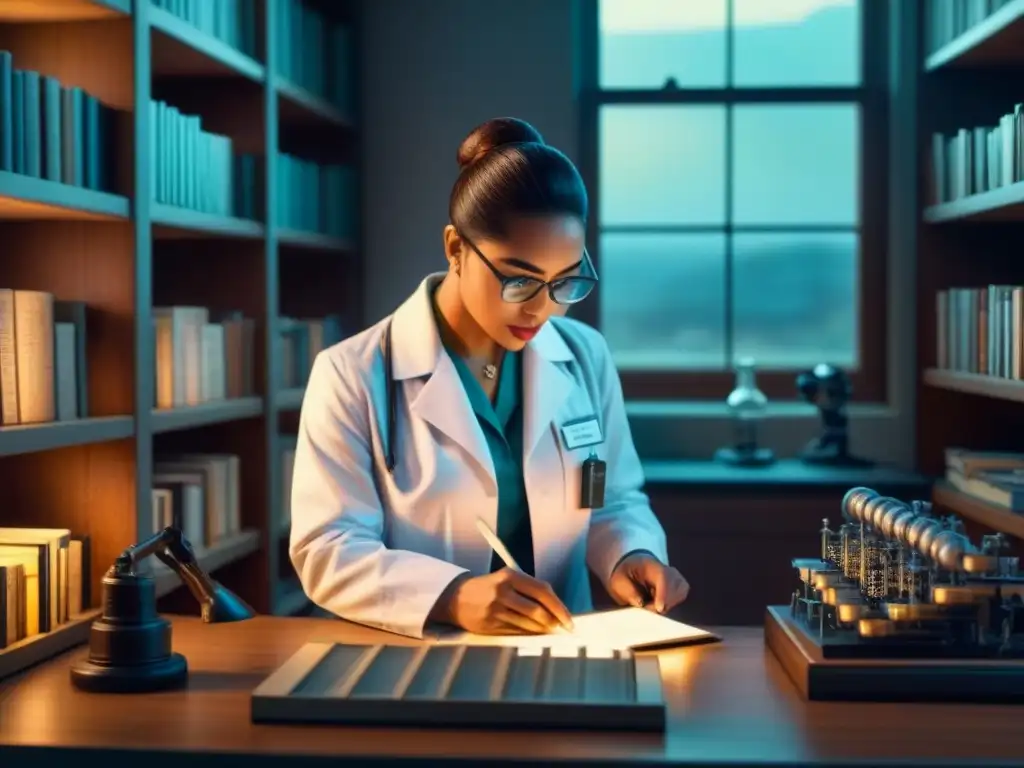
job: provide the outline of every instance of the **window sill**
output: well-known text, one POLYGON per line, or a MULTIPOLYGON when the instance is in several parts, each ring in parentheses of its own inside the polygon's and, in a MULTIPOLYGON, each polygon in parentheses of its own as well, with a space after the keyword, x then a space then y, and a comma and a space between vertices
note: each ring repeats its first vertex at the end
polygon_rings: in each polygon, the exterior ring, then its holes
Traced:
POLYGON ((643 462, 647 489, 682 487, 688 488, 731 489, 746 493, 753 489, 763 493, 775 488, 786 491, 795 487, 843 491, 856 486, 866 486, 884 493, 902 494, 909 490, 915 497, 925 497, 933 481, 920 474, 885 466, 849 468, 808 465, 796 459, 783 458, 766 467, 736 467, 714 461, 700 460, 656 460, 643 462))
MULTIPOLYGON (((651 418, 728 419, 731 415, 728 408, 724 401, 626 401, 627 416, 630 420, 651 418)), ((810 419, 818 421, 820 417, 817 408, 805 402, 789 401, 769 402, 766 414, 766 420, 777 419, 810 419)), ((854 403, 847 408, 851 420, 862 418, 894 418, 897 413, 895 409, 883 403, 854 403)))
MULTIPOLYGON (((643 461, 711 460, 716 449, 733 443, 733 423, 725 403, 712 401, 630 401, 625 405, 636 449, 643 461)), ((911 471, 915 466, 913 419, 911 414, 882 403, 863 403, 849 406, 851 453, 878 463, 911 471)), ((759 432, 759 443, 773 450, 779 459, 796 457, 808 443, 820 434, 820 419, 817 409, 806 402, 771 402, 759 432)))

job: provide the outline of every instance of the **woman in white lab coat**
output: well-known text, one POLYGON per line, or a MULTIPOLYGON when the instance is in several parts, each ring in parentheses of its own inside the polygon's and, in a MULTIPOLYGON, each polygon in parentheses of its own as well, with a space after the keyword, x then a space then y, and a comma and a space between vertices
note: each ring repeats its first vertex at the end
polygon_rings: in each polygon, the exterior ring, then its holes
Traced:
POLYGON ((627 422, 620 383, 604 338, 593 328, 563 316, 569 306, 588 296, 598 279, 584 245, 588 198, 577 168, 524 121, 495 119, 475 128, 458 149, 460 173, 451 194, 443 240, 448 270, 428 277, 391 317, 317 355, 303 401, 292 485, 290 555, 307 595, 320 606, 348 620, 420 638, 432 624, 452 625, 477 633, 536 633, 571 624, 571 615, 592 609, 587 569, 593 571, 615 601, 663 612, 686 599, 688 584, 668 562, 665 535, 642 490, 644 478, 627 422))

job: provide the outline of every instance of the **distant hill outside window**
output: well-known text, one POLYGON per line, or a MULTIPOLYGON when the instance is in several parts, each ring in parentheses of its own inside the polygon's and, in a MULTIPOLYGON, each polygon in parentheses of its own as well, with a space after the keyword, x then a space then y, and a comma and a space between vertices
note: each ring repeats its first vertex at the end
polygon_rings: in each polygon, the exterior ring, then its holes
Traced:
POLYGON ((861 138, 861 11, 854 0, 679 0, 599 0, 599 85, 603 92, 633 92, 631 99, 607 99, 599 108, 600 326, 622 371, 713 371, 731 368, 738 357, 753 356, 759 369, 795 370, 826 362, 852 369, 858 368, 861 138), (662 99, 667 80, 681 98, 662 99))

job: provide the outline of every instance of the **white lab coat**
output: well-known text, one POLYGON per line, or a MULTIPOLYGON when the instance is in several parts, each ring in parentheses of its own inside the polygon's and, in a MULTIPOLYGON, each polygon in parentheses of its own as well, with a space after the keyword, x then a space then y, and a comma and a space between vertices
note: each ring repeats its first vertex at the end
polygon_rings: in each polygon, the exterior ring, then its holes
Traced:
MULTIPOLYGON (((315 360, 302 406, 292 485, 290 557, 308 597, 319 606, 348 620, 420 638, 430 611, 447 584, 462 573, 487 574, 493 554, 475 526, 478 515, 497 531, 497 486, 486 440, 456 371, 440 341, 429 292, 442 275, 430 275, 392 316, 392 366, 398 398, 394 473, 387 472, 382 446, 386 437, 385 371, 380 342, 388 319, 320 353, 315 360)), ((525 348, 523 358, 524 475, 531 519, 536 577, 549 583, 574 614, 592 608, 587 566, 605 583, 618 561, 631 550, 647 550, 667 564, 666 537, 643 492, 644 477, 627 422, 620 382, 604 338, 594 329, 571 319, 552 318, 525 348), (608 463, 604 508, 580 509, 581 465, 593 448, 566 449, 559 426, 566 422, 597 414, 605 437, 596 454, 608 463)))

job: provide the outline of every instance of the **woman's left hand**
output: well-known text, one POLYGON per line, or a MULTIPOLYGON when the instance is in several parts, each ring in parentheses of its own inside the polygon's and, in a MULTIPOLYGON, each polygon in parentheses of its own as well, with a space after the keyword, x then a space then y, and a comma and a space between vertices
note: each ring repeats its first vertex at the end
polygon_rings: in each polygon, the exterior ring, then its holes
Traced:
POLYGON ((625 557, 616 567, 609 581, 608 588, 611 597, 620 604, 648 608, 662 614, 684 601, 688 595, 690 585, 677 569, 662 563, 649 552, 636 552, 625 557))

